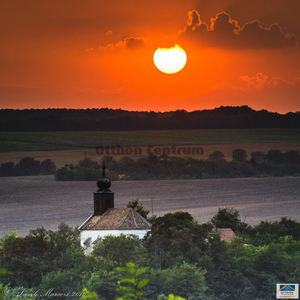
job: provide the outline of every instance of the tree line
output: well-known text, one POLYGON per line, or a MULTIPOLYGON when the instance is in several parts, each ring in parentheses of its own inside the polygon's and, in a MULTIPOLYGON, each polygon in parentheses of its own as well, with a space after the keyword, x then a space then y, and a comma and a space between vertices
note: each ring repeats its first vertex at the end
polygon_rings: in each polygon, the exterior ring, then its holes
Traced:
POLYGON ((232 128, 300 128, 300 112, 281 114, 270 112, 266 110, 256 111, 247 106, 240 106, 236 107, 226 106, 222 106, 216 109, 189 112, 181 110, 166 112, 145 112, 129 111, 118 109, 110 109, 106 108, 96 109, 29 109, 22 110, 0 109, 0 131, 92 131, 115 130, 155 130, 178 129, 209 129, 232 128))
MULTIPOLYGON (((142 180, 165 179, 193 179, 216 178, 256 177, 277 176, 300 176, 300 155, 298 150, 290 150, 284 153, 279 150, 269 150, 267 154, 260 152, 252 152, 249 157, 244 149, 235 149, 232 153, 232 161, 225 160, 224 152, 216 151, 209 155, 208 159, 197 159, 189 157, 183 157, 169 156, 165 154, 160 156, 152 155, 145 157, 141 157, 135 160, 129 157, 124 157, 120 159, 116 159, 112 156, 106 156, 102 159, 106 164, 108 168, 107 175, 111 180, 142 180)), ((97 180, 101 175, 101 164, 88 158, 82 160, 76 165, 68 164, 58 169, 55 173, 55 178, 60 181, 85 180, 97 180)))
POLYGON ((50 159, 43 160, 42 162, 33 158, 34 157, 25 157, 21 159, 20 160, 20 161, 15 164, 14 162, 10 162, 2 163, 0 166, 0 177, 7 176, 22 176, 43 175, 50 175, 55 173, 56 169, 54 162, 50 159))
MULTIPOLYGON (((28 294, 36 292, 44 295, 50 291, 63 294, 55 299, 96 299, 100 300, 117 299, 150 299, 167 300, 169 294, 177 295, 190 300, 204 299, 209 300, 267 300, 275 298, 276 283, 298 283, 300 276, 300 223, 285 217, 278 221, 272 222, 264 221, 253 227, 241 220, 239 212, 233 208, 222 207, 208 223, 198 224, 189 213, 180 211, 166 214, 160 217, 154 216, 148 219, 152 224, 152 229, 142 241, 132 235, 107 236, 99 241, 90 255, 84 255, 84 249, 80 246, 78 228, 74 229, 64 223, 60 224, 58 230, 54 231, 39 228, 32 230, 26 237, 18 237, 15 231, 0 238, 0 267, 7 272, 0 272, 0 278, 3 283, 2 288, 6 295, 3 299, 43 299, 32 297, 17 297, 21 286, 28 294), (235 237, 230 241, 221 240, 219 228, 231 228, 235 233, 235 237), (80 296, 82 292, 92 296, 91 298, 80 296), (71 296, 73 292, 78 292, 78 297, 71 296)), ((148 216, 148 211, 136 201, 128 204, 148 216)))
MULTIPOLYGON (((141 157, 135 160, 126 156, 120 159, 116 159, 112 156, 105 156, 101 159, 108 166, 107 175, 111 180, 139 180, 162 179, 192 179, 215 178, 226 178, 264 176, 300 176, 300 155, 298 150, 290 150, 284 153, 279 150, 269 150, 266 154, 262 152, 252 152, 249 157, 244 149, 236 149, 232 151, 232 161, 225 160, 225 155, 220 151, 216 151, 209 155, 207 159, 196 159, 189 157, 183 157, 169 156, 165 154, 158 156, 152 154, 145 157, 141 157)), ((77 165, 67 164, 60 168, 56 169, 54 162, 50 159, 46 159, 41 162, 32 157, 24 157, 18 163, 8 162, 0 164, 0 176, 19 176, 46 175, 55 174, 55 179, 59 181, 93 181, 98 180, 102 173, 101 164, 88 158, 79 161, 77 165)))

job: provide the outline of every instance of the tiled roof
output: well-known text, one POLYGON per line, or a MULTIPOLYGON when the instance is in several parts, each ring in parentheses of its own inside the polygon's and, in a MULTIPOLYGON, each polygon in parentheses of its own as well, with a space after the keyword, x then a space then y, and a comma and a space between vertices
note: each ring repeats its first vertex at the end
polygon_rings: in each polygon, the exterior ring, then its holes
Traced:
POLYGON ((231 241, 235 235, 231 228, 221 228, 219 229, 218 229, 220 236, 221 240, 231 241))
POLYGON ((81 230, 121 230, 132 229, 130 230, 139 229, 150 229, 151 225, 148 221, 137 213, 134 209, 130 208, 121 209, 117 208, 112 208, 105 211, 103 215, 99 216, 93 215, 84 223, 78 228, 81 230))

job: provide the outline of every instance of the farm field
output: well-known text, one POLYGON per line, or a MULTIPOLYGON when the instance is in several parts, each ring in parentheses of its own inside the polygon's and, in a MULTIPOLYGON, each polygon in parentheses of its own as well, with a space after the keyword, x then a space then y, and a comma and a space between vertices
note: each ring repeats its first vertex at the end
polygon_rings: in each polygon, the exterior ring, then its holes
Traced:
MULTIPOLYGON (((264 220, 273 221, 278 220, 285 215, 300 222, 300 177, 285 177, 279 178, 216 179, 195 180, 151 181, 113 182, 111 190, 115 192, 115 207, 125 207, 129 200, 136 197, 151 211, 151 198, 153 198, 154 214, 161 216, 169 211, 181 210, 190 212, 198 222, 206 222, 217 213, 219 207, 234 207, 240 211, 241 219, 252 225, 264 220)), ((56 182, 52 176, 34 176, 30 177, 5 177, 0 180, 0 236, 16 229, 21 236, 28 234, 29 230, 44 226, 47 229, 55 230, 62 220, 72 226, 81 225, 93 212, 93 192, 97 190, 96 182, 56 182)))
MULTIPOLYGON (((104 155, 97 154, 96 149, 92 148, 93 149, 67 150, 45 151, 31 151, 9 152, 0 152, 0 164, 10 161, 17 163, 22 157, 33 157, 40 161, 51 158, 52 160, 58 168, 66 164, 77 164, 79 160, 83 160, 85 156, 99 162, 104 155)), ((251 153, 251 152, 260 151, 266 153, 272 149, 280 150, 283 153, 291 149, 300 151, 300 143, 262 143, 260 144, 255 143, 251 144, 225 144, 199 145, 204 151, 203 155, 187 155, 194 158, 205 159, 213 152, 218 150, 223 152, 227 161, 232 160, 232 150, 239 148, 245 149, 249 158, 251 153)), ((142 156, 148 156, 147 147, 139 147, 142 149, 142 156)), ((114 155, 115 158, 121 158, 127 155, 114 155)), ((131 158, 139 158, 141 155, 130 155, 131 158)), ((189 147, 189 145, 181 145, 181 147, 189 147)))
POLYGON ((206 158, 213 152, 218 150, 224 152, 226 160, 231 160, 232 151, 237 148, 241 148, 246 150, 249 157, 251 152, 258 151, 266 152, 271 149, 277 149, 283 152, 293 149, 300 151, 300 131, 297 129, 220 129, 211 130, 182 130, 140 131, 119 131, 87 132, 0 132, 0 164, 9 161, 18 162, 21 158, 30 156, 41 161, 50 157, 59 168, 65 164, 75 164, 86 156, 95 160, 100 161, 102 156, 96 153, 96 147, 100 146, 104 147, 108 146, 110 147, 119 145, 123 147, 141 147, 144 155, 148 155, 146 150, 149 145, 161 147, 175 145, 179 147, 197 145, 203 148, 205 154, 198 156, 188 155, 193 157, 206 158))
POLYGON ((0 152, 35 151, 42 151, 65 150, 96 148, 98 146, 114 146, 119 145, 123 147, 139 147, 153 145, 153 146, 176 145, 199 145, 222 144, 241 144, 264 143, 300 143, 300 133, 299 129, 278 129, 274 128, 270 129, 210 129, 188 130, 168 130, 146 131, 102 131, 92 132, 88 131, 74 132, 0 132, 0 152))

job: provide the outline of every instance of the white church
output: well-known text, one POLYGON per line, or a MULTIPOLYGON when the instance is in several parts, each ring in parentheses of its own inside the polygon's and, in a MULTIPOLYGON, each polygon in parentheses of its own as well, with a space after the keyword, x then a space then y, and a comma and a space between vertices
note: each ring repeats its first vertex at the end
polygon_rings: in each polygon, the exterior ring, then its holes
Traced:
POLYGON ((103 177, 97 181, 98 190, 94 194, 94 213, 78 228, 81 232, 80 236, 81 244, 85 249, 86 254, 92 251, 94 246, 96 245, 100 238, 110 235, 118 236, 122 234, 128 235, 130 234, 137 235, 141 240, 151 228, 151 224, 144 218, 131 208, 114 208, 114 193, 109 189, 111 185, 111 181, 105 177, 105 167, 103 164, 103 177))

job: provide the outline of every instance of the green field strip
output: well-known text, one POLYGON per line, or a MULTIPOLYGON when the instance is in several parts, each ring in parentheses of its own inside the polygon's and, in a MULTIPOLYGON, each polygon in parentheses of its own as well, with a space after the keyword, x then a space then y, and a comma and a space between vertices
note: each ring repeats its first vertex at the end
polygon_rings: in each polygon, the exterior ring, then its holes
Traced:
POLYGON ((271 129, 210 129, 188 130, 126 131, 101 131, 93 132, 89 131, 69 132, 0 132, 0 152, 25 151, 38 151, 61 150, 79 149, 111 146, 132 147, 154 146, 175 145, 198 145, 221 144, 276 143, 300 143, 300 129, 271 129))

